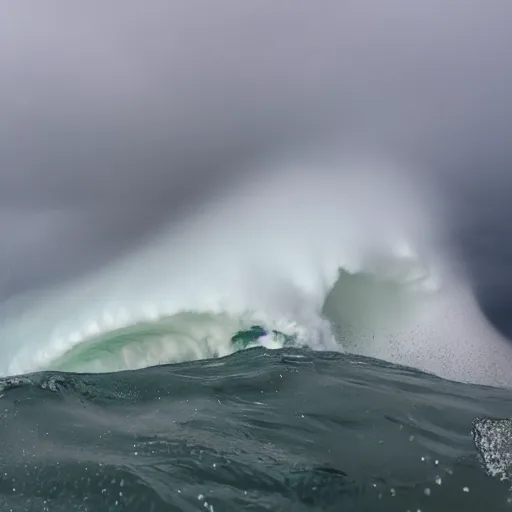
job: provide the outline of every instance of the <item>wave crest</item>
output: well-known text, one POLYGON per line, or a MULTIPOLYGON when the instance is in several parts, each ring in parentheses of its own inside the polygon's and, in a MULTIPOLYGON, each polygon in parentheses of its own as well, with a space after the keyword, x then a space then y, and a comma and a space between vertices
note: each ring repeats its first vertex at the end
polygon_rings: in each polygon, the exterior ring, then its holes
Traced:
POLYGON ((148 244, 96 274, 69 284, 43 297, 31 297, 24 307, 2 325, 2 373, 18 373, 51 367, 69 351, 124 327, 171 318, 187 323, 170 343, 168 331, 148 349, 142 342, 126 366, 132 368, 158 362, 227 353, 229 340, 237 331, 255 323, 297 335, 300 342, 316 350, 338 350, 342 349, 409 365, 454 379, 485 383, 510 383, 511 351, 487 323, 475 304, 468 286, 451 272, 447 259, 437 244, 440 232, 430 213, 434 203, 418 194, 418 187, 396 170, 344 162, 313 160, 255 169, 246 174, 253 177, 203 204, 202 210, 172 223, 148 244), (194 321, 185 315, 194 311, 194 321))

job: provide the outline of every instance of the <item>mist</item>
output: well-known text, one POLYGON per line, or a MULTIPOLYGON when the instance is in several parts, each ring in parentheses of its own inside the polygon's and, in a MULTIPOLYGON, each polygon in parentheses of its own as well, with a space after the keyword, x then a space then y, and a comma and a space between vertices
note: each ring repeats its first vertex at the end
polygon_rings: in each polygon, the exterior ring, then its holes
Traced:
POLYGON ((328 142, 343 152, 377 155, 404 164, 440 189, 438 208, 449 202, 454 233, 472 217, 466 201, 484 188, 490 198, 510 176, 512 128, 512 66, 510 62, 512 5, 507 1, 433 1, 422 4, 396 0, 385 2, 290 1, 253 3, 155 0, 149 4, 128 0, 113 2, 20 2, 6 0, 0 9, 0 235, 2 239, 0 293, 4 299, 84 274, 120 256, 156 229, 193 213, 202 203, 235 182, 243 184, 248 161, 328 142))

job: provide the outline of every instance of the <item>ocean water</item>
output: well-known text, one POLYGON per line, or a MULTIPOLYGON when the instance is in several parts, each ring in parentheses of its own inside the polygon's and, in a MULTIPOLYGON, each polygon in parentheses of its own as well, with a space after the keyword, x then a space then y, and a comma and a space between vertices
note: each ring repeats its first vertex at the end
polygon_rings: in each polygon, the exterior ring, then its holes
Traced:
POLYGON ((7 511, 196 511, 262 510, 453 511, 509 510, 511 506, 512 425, 509 421, 512 378, 512 347, 501 327, 490 322, 456 252, 450 250, 439 219, 432 215, 425 191, 394 172, 363 166, 342 182, 338 171, 349 163, 312 163, 299 165, 281 163, 270 177, 254 171, 252 179, 203 205, 202 210, 167 229, 106 267, 60 286, 4 302, 0 330, 0 509, 7 511))
POLYGON ((242 1, 142 0, 27 1, 0 1, 0 512, 161 512, 292 511, 495 512, 512 510, 512 200, 512 30, 512 2, 505 0, 242 1))
POLYGON ((450 511, 509 510, 511 493, 501 478, 508 478, 511 427, 487 423, 479 418, 508 417, 511 392, 494 388, 454 383, 415 370, 361 357, 301 350, 252 348, 217 360, 209 360, 99 375, 47 372, 2 380, 0 505, 3 510, 91 511, 300 510, 423 510, 450 511))

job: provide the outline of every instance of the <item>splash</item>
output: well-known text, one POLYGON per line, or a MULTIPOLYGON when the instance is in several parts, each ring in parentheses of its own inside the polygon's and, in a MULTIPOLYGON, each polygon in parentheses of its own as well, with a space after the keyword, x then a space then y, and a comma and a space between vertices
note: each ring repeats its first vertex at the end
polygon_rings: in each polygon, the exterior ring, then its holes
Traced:
MULTIPOLYGON (((241 180, 203 204, 201 210, 171 224, 149 243, 97 273, 42 295, 30 297, 23 306, 16 306, 17 314, 6 316, 1 328, 1 373, 14 374, 55 367, 76 347, 95 344, 123 328, 160 322, 160 337, 142 327, 140 345, 133 341, 123 367, 131 368, 229 353, 229 340, 238 331, 256 324, 290 335, 314 350, 344 350, 420 368, 451 379, 497 385, 511 385, 512 350, 488 324, 477 307, 469 286, 453 270, 439 243, 442 233, 433 210, 442 213, 440 206, 408 175, 390 167, 351 161, 313 158, 255 167, 241 180)), ((99 371, 118 366, 98 365, 99 371)))

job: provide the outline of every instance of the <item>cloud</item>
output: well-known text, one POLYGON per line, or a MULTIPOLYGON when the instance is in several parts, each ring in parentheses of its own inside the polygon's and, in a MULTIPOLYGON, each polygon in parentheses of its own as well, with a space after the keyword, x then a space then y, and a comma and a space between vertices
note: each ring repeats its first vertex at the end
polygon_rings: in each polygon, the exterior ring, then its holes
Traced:
POLYGON ((312 2, 301 0, 245 2, 222 0, 212 3, 189 0, 138 2, 127 0, 106 3, 98 0, 83 2, 21 2, 6 0, 0 9, 0 207, 11 219, 1 225, 0 236, 11 249, 2 261, 14 276, 31 268, 32 283, 60 278, 65 266, 69 274, 116 255, 135 239, 165 220, 181 216, 234 179, 243 179, 238 163, 280 147, 335 134, 342 145, 387 153, 453 171, 457 180, 476 158, 510 158, 512 69, 510 62, 512 4, 506 0, 409 2, 405 0, 329 1, 312 2), (48 220, 43 238, 31 236, 42 229, 37 216, 48 220), (65 212, 55 221, 54 211, 65 212), (66 253, 52 248, 66 246, 66 253))

